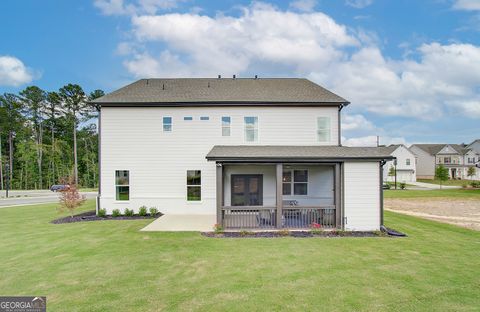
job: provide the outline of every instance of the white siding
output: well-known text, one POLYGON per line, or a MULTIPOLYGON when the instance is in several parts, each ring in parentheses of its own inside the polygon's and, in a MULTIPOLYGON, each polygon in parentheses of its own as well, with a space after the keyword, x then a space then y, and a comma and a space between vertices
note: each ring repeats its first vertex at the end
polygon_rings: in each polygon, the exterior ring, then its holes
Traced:
MULTIPOLYGON (((397 158, 397 182, 412 182, 416 181, 416 177, 415 173, 416 169, 415 156, 409 149, 402 145, 400 145, 396 150, 391 153, 391 155, 397 158), (410 165, 407 165, 407 159, 410 159, 410 165)), ((393 182, 396 178, 393 176, 388 175, 390 167, 394 167, 394 161, 387 161, 383 168, 383 173, 384 181, 389 181, 393 182)))
POLYGON ((345 226, 346 230, 364 231, 379 230, 380 226, 380 203, 379 162, 346 162, 344 165, 344 205, 346 221, 345 226))
POLYGON ((433 178, 435 174, 435 157, 426 152, 420 148, 413 145, 409 149, 416 155, 416 178, 433 178))
POLYGON ((336 107, 216 107, 204 108, 200 107, 172 108, 113 108, 103 107, 101 114, 101 191, 100 208, 106 208, 108 213, 117 208, 121 210, 128 208, 136 210, 143 205, 154 206, 164 213, 182 213, 215 214, 215 162, 207 162, 205 156, 214 145, 338 145, 338 111, 336 107), (186 202, 186 170, 202 170, 202 202, 186 202), (114 170, 130 170, 130 202, 115 202, 114 170), (244 141, 244 116, 258 116, 258 142, 250 143, 244 141), (331 117, 331 142, 317 143, 317 119, 321 116, 331 117), (222 137, 221 116, 231 116, 231 137, 222 137), (163 116, 172 117, 172 132, 162 132, 162 120, 163 116), (207 121, 199 120, 201 116, 207 116, 211 119, 207 121), (182 120, 187 116, 193 117, 192 121, 182 120))

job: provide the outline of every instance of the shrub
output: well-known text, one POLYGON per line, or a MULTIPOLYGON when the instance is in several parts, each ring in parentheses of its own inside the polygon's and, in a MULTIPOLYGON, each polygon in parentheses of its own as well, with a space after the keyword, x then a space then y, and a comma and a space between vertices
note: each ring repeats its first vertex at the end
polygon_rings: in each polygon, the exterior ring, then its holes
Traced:
POLYGON ((121 216, 121 213, 119 209, 113 209, 112 211, 112 215, 113 217, 117 217, 121 216))
POLYGON ((241 230, 240 232, 240 236, 244 237, 246 236, 248 236, 254 233, 251 232, 246 230, 241 230))
POLYGON ((141 206, 139 209, 139 216, 146 216, 147 214, 147 207, 145 206, 141 206))
POLYGON ((475 181, 471 181, 470 184, 473 188, 479 188, 480 186, 480 182, 475 181))
POLYGON ((130 209, 126 208, 124 212, 124 215, 130 217, 134 215, 134 213, 133 209, 130 209))
POLYGON ((69 176, 68 178, 62 178, 62 184, 66 184, 70 186, 62 191, 59 198, 59 204, 58 211, 61 212, 68 211, 73 219, 73 212, 84 203, 86 199, 86 196, 79 193, 77 186, 73 177, 69 176))
POLYGON ((404 190, 406 187, 406 183, 405 182, 401 182, 400 185, 400 189, 404 190))
POLYGON ((468 188, 468 184, 467 183, 463 183, 462 186, 463 190, 464 189, 468 188))
POLYGON ((102 210, 102 208, 98 210, 98 217, 102 217, 102 218, 106 217, 106 210, 104 207, 102 210))
POLYGON ((220 234, 218 233, 223 233, 224 231, 224 229, 222 225, 220 224, 214 224, 213 229, 215 233, 220 234))
POLYGON ((311 233, 315 235, 315 234, 319 234, 323 232, 323 230, 320 224, 315 222, 314 222, 310 225, 311 233))
POLYGON ((158 211, 158 209, 154 207, 151 207, 149 210, 150 215, 153 216, 157 215, 158 211))
POLYGON ((278 234, 281 236, 288 236, 290 235, 290 231, 288 229, 285 229, 278 231, 278 234))

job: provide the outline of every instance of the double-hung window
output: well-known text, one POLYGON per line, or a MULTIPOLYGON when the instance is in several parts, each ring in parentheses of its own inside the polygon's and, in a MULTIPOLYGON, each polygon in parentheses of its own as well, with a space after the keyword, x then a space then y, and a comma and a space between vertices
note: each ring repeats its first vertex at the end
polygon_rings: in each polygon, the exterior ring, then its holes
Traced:
POLYGON ((317 141, 320 142, 330 142, 331 138, 331 133, 330 118, 328 117, 318 117, 317 120, 317 141))
POLYGON ((245 133, 245 141, 248 142, 257 142, 258 140, 258 117, 244 117, 245 133))
POLYGON ((163 117, 163 132, 171 132, 172 130, 172 117, 163 117))
POLYGON ((406 160, 406 165, 409 166, 410 166, 410 160, 408 157, 406 160))
POLYGON ((115 173, 115 180, 116 196, 116 200, 119 201, 128 201, 129 199, 129 171, 127 170, 116 170, 115 173))
POLYGON ((222 119, 222 136, 230 136, 231 134, 231 117, 225 116, 223 116, 222 119))
POLYGON ((283 195, 308 195, 308 170, 301 169, 299 170, 283 170, 283 178, 282 180, 283 184, 283 195))
POLYGON ((199 170, 187 170, 187 201, 200 201, 201 199, 201 171, 199 170))

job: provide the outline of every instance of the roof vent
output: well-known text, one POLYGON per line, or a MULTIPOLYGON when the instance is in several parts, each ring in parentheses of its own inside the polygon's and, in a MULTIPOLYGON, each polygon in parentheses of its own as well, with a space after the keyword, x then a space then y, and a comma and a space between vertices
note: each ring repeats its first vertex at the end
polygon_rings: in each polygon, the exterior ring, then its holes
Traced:
POLYGON ((221 75, 218 75, 218 79, 221 79, 221 75))
POLYGON ((233 78, 234 79, 236 79, 236 75, 234 73, 233 78))

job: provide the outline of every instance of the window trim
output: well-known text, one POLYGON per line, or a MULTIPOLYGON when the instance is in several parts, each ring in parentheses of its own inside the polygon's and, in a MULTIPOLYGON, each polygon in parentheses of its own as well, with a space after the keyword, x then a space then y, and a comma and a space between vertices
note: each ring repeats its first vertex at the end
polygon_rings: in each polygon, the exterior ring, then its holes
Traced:
POLYGON ((128 169, 115 169, 114 172, 114 184, 115 202, 118 203, 126 203, 130 202, 131 194, 131 177, 130 170, 128 169), (117 185, 117 171, 127 171, 128 173, 128 185, 117 185), (120 187, 118 186, 123 187, 128 187, 128 200, 123 200, 117 199, 117 187, 120 187))
POLYGON ((316 121, 317 125, 316 126, 316 134, 317 138, 316 138, 318 143, 327 143, 331 142, 332 138, 331 119, 331 117, 327 116, 317 116, 316 121), (320 122, 319 124, 320 119, 324 119, 324 120, 328 121, 326 126, 324 127, 326 128, 320 128, 320 122), (326 140, 320 140, 320 132, 323 132, 321 131, 326 131, 327 136, 326 140))
POLYGON ((230 137, 231 135, 231 116, 222 116, 221 119, 221 125, 222 137, 230 137), (228 124, 224 124, 224 118, 228 118, 228 124), (228 129, 228 135, 226 135, 224 134, 224 130, 225 130, 228 129))
POLYGON ((162 129, 164 133, 167 132, 173 132, 173 118, 170 116, 163 116, 162 119, 162 129), (170 118, 170 123, 166 123, 165 120, 166 118, 170 118), (170 130, 166 130, 166 128, 165 127, 169 125, 170 126, 170 130))
POLYGON ((309 169, 303 168, 292 168, 288 169, 283 169, 282 174, 282 195, 285 196, 305 196, 305 197, 309 196, 309 188, 310 180, 309 169), (307 181, 305 182, 295 182, 294 173, 296 171, 306 171, 307 173, 307 181), (305 184, 307 185, 306 194, 301 194, 295 195, 294 190, 295 184, 305 184), (283 182, 283 173, 286 172, 290 172, 291 176, 291 181, 289 182, 283 182), (289 184, 290 186, 290 194, 284 194, 283 189, 284 184, 289 184))
POLYGON ((411 165, 411 161, 410 158, 406 158, 406 164, 405 162, 406 166, 410 166, 411 165))
POLYGON ((247 143, 258 143, 259 141, 259 120, 258 116, 244 116, 244 142, 247 143), (253 124, 254 136, 254 140, 252 141, 247 140, 247 124, 248 126, 246 119, 249 118, 255 118, 256 122, 253 124), (256 141, 255 138, 255 130, 256 132, 256 141))
POLYGON ((185 198, 187 203, 194 203, 192 204, 198 203, 202 203, 203 199, 202 192, 202 170, 196 169, 187 169, 186 172, 186 185, 185 183, 186 189, 186 198, 185 198), (199 171, 200 173, 200 184, 198 185, 188 184, 188 172, 191 171, 199 171), (188 188, 190 187, 199 187, 200 189, 200 199, 198 200, 189 200, 188 197, 188 188))

